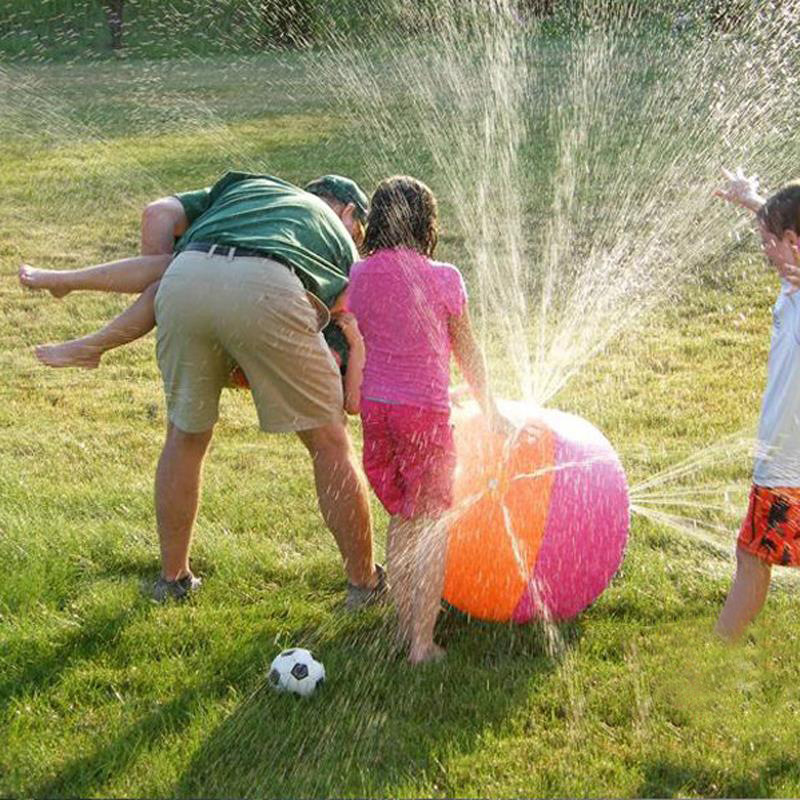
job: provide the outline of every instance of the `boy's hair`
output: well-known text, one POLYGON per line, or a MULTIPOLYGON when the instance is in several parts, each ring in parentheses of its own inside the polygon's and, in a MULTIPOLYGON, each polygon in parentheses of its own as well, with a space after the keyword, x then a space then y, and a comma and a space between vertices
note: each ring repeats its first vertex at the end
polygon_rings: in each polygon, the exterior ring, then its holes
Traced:
POLYGON ((770 196, 758 211, 758 218, 771 234, 779 238, 783 237, 784 233, 789 229, 800 236, 800 181, 793 181, 770 196))
POLYGON ((378 185, 371 199, 364 248, 368 254, 384 248, 395 248, 402 247, 415 250, 428 257, 433 256, 438 240, 438 212, 436 199, 428 186, 411 176, 395 176, 384 180, 378 185))

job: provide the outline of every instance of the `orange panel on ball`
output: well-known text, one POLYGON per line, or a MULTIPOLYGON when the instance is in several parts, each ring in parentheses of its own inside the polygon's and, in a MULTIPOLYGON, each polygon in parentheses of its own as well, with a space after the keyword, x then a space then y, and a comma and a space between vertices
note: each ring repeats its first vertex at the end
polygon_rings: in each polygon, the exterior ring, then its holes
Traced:
POLYGON ((455 432, 457 455, 453 516, 449 529, 444 596, 447 601, 464 611, 484 619, 509 620, 526 587, 539 551, 547 520, 550 494, 554 478, 554 436, 548 429, 541 430, 537 436, 522 435, 508 452, 503 451, 504 439, 488 431, 483 415, 456 419, 455 432), (513 528, 514 542, 507 532, 509 524, 513 528))

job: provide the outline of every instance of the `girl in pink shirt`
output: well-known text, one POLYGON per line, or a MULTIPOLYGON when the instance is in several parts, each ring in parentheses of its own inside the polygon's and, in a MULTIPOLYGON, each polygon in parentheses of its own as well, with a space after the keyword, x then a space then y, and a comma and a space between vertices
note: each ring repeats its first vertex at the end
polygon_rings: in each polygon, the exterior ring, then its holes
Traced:
MULTIPOLYGON (((449 403, 450 357, 452 351, 484 412, 503 430, 509 429, 488 392, 484 358, 474 339, 467 311, 467 294, 461 274, 455 266, 431 260, 438 240, 436 200, 428 187, 412 177, 400 176, 384 180, 374 192, 367 224, 365 247, 368 257, 352 267, 347 297, 348 308, 355 316, 366 346, 360 395, 360 410, 363 426, 365 472, 374 491, 391 516, 387 537, 387 557, 391 591, 397 609, 401 635, 409 647, 409 659, 413 664, 438 659, 445 653, 432 639, 443 588, 446 533, 443 516, 451 506, 455 455, 449 403)), ((350 369, 361 368, 351 360, 350 369)))

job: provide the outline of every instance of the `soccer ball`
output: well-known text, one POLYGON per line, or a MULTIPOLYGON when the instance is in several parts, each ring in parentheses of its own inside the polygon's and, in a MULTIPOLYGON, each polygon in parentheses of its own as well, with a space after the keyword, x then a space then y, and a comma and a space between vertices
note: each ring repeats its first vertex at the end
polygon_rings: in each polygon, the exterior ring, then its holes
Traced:
POLYGON ((325 679, 325 669, 322 663, 316 660, 309 650, 301 648, 293 648, 281 652, 272 662, 268 677, 269 681, 273 688, 279 691, 287 691, 305 697, 310 696, 325 679))

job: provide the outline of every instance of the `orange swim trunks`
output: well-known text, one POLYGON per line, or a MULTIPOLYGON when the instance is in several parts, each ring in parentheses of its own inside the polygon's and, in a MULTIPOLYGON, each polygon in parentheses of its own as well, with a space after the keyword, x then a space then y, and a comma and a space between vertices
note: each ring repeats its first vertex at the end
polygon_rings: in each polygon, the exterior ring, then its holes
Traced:
POLYGON ((771 488, 753 485, 751 490, 748 510, 742 524, 737 543, 738 547, 770 564, 786 566, 800 566, 800 488, 771 488))

